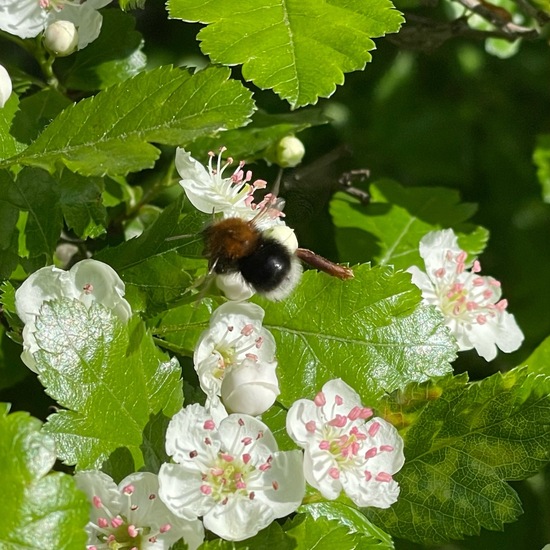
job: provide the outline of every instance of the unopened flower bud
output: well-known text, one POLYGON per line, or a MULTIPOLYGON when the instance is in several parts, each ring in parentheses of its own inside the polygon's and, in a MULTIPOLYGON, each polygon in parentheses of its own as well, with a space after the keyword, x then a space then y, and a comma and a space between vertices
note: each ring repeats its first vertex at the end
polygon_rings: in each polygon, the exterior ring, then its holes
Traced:
POLYGON ((223 403, 229 411, 256 416, 262 414, 272 406, 280 392, 276 372, 276 362, 260 363, 251 359, 247 359, 240 364, 231 368, 224 378, 221 387, 221 395, 223 403))
POLYGON ((71 21, 63 20, 58 20, 48 26, 44 33, 44 44, 47 49, 57 57, 63 57, 72 54, 77 48, 79 38, 77 29, 71 21))
POLYGON ((6 69, 0 64, 0 108, 3 108, 10 96, 12 91, 12 83, 9 75, 6 69))
POLYGON ((277 163, 282 167, 294 167, 300 163, 305 153, 305 148, 301 140, 292 135, 288 135, 281 139, 277 145, 276 153, 277 163))

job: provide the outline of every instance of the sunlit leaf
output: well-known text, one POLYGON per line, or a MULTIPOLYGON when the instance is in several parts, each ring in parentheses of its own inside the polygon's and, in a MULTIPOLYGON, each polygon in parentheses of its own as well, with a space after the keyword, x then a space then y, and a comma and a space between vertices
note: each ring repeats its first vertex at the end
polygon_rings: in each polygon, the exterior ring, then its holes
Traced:
POLYGON ((199 22, 209 24, 198 33, 202 51, 215 62, 228 65, 242 64, 243 77, 263 89, 272 89, 294 107, 315 103, 319 97, 328 97, 344 82, 344 73, 363 69, 371 57, 369 51, 375 48, 373 38, 397 31, 404 19, 389 0, 371 0, 366 3, 350 2, 346 0, 245 0, 237 4, 220 0, 205 2, 201 0, 168 0, 170 17, 190 22, 199 22))

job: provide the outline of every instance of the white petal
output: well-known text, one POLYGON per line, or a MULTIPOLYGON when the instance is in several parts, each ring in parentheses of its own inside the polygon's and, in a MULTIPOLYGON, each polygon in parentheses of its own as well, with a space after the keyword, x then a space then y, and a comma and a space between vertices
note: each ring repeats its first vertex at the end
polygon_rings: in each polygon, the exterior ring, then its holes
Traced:
POLYGON ((0 108, 3 108, 5 104, 8 100, 12 92, 12 83, 9 74, 5 68, 0 64, 0 108))
POLYGON ((413 284, 419 288, 422 292, 423 298, 433 305, 439 305, 439 301, 436 296, 434 284, 428 275, 415 266, 412 266, 406 270, 411 274, 411 279, 413 284))
POLYGON ((222 442, 222 448, 234 456, 240 456, 245 452, 250 454, 252 458, 251 463, 255 465, 259 463, 263 463, 269 455, 278 450, 278 446, 274 437, 269 429, 263 422, 256 418, 245 414, 231 414, 220 423, 219 431, 222 442), (254 444, 250 446, 243 445, 242 440, 246 437, 251 437, 254 444))
POLYGON ((275 518, 271 509, 260 501, 244 498, 242 499, 230 499, 226 505, 218 504, 207 513, 203 519, 205 527, 223 539, 230 541, 238 541, 250 538, 269 525, 275 518))
POLYGON ((183 465, 177 464, 171 464, 163 463, 158 473, 159 485, 159 495, 162 501, 171 512, 177 516, 184 519, 191 520, 203 515, 209 511, 216 503, 211 496, 205 495, 201 492, 201 486, 203 483, 200 471, 192 471, 183 465))
POLYGON ((353 407, 363 407, 358 393, 341 379, 333 379, 324 384, 322 391, 326 399, 326 403, 322 408, 326 421, 330 420, 338 414, 346 416, 353 407), (337 405, 337 400, 339 403, 341 398, 341 403, 337 405))
POLYGON ((306 423, 313 421, 317 424, 325 422, 321 409, 315 405, 313 401, 305 399, 300 399, 293 403, 287 414, 286 421, 286 429, 290 437, 298 444, 303 447, 307 445, 313 436, 306 428, 306 423))
POLYGON ((497 354, 497 345, 503 352, 512 352, 519 348, 524 338, 523 334, 516 322, 514 316, 505 311, 500 313, 497 319, 488 318, 487 322, 481 325, 477 324, 471 326, 469 333, 469 337, 478 354, 487 361, 493 360, 497 354))
POLYGON ((342 476, 342 481, 345 492, 356 505, 362 507, 375 507, 384 509, 389 507, 396 502, 400 492, 399 484, 393 480, 385 482, 381 482, 371 479, 370 481, 361 483, 357 477, 353 476, 342 476))
POLYGON ((515 316, 505 311, 500 314, 498 327, 499 329, 496 340, 496 343, 500 350, 506 353, 512 352, 518 349, 524 340, 524 336, 515 319, 515 316))
POLYGON ((90 508, 91 520, 95 523, 99 517, 105 516, 105 511, 92 505, 92 498, 99 497, 103 505, 115 516, 122 511, 124 501, 117 486, 110 476, 98 470, 83 470, 75 473, 74 478, 77 487, 85 493, 90 504, 90 508))
POLYGON ((128 476, 121 481, 118 487, 120 492, 129 485, 133 485, 134 491, 127 503, 138 506, 134 509, 126 508, 124 515, 129 523, 139 527, 150 526, 152 532, 158 532, 162 526, 169 524, 171 529, 156 536, 159 547, 167 548, 178 540, 183 537, 190 549, 196 549, 202 542, 204 538, 204 530, 200 521, 196 520, 185 520, 176 516, 170 511, 159 497, 159 481, 157 475, 147 472, 138 472, 128 476))
POLYGON ((209 185, 211 181, 211 177, 205 167, 182 148, 176 148, 175 163, 176 168, 182 180, 192 180, 200 183, 205 186, 209 185))
POLYGON ((0 0, 0 29, 21 38, 28 38, 36 36, 44 29, 47 17, 47 11, 41 8, 37 0, 0 0))
POLYGON ((265 311, 259 305, 248 302, 226 302, 217 308, 212 315, 210 323, 211 326, 219 322, 223 323, 224 325, 231 324, 238 324, 239 328, 241 328, 246 324, 251 323, 260 326, 265 315, 265 311))
POLYGON ((455 254, 462 252, 458 244, 457 238, 452 229, 445 229, 447 230, 435 231, 426 234, 421 240, 419 246, 419 252, 425 263, 428 274, 432 268, 436 269, 442 266, 445 261, 445 256, 448 250, 455 254))
POLYGON ((75 287, 75 291, 79 300, 88 305, 94 300, 108 308, 112 309, 115 314, 124 322, 128 320, 132 313, 130 305, 123 297, 125 293, 125 285, 113 268, 107 264, 93 259, 87 259, 79 262, 70 269, 69 274, 75 287), (91 284, 93 288, 89 294, 84 291, 86 286, 91 284))
POLYGON ((200 404, 192 404, 183 409, 172 418, 168 426, 166 434, 166 452, 177 462, 181 464, 185 463, 191 468, 197 469, 196 461, 191 455, 199 452, 202 456, 215 456, 220 448, 220 436, 217 429, 210 429, 208 421, 213 419, 200 404), (210 444, 205 443, 205 438, 209 438, 210 444))
POLYGON ((78 48, 79 50, 84 48, 98 37, 100 33, 102 24, 102 15, 96 10, 109 3, 109 1, 95 2, 89 0, 81 4, 69 4, 64 6, 62 10, 58 11, 50 11, 48 18, 48 24, 62 20, 71 22, 78 28, 78 48))
POLYGON ((275 518, 284 517, 294 512, 300 506, 305 495, 305 483, 302 451, 294 450, 295 451, 276 452, 271 463, 271 468, 265 471, 261 479, 264 487, 274 487, 263 491, 256 491, 256 499, 266 503, 271 509, 275 518))
POLYGON ((39 313, 44 302, 63 298, 64 297, 76 297, 66 295, 71 287, 70 281, 67 272, 52 266, 48 266, 40 269, 30 275, 17 290, 15 294, 15 302, 17 314, 24 323, 34 323, 36 317, 39 313))
POLYGON ((327 451, 319 449, 318 444, 312 444, 305 449, 304 460, 304 472, 306 479, 310 484, 318 489, 324 497, 330 500, 337 498, 342 489, 341 481, 329 475, 329 470, 339 467, 332 455, 327 451))

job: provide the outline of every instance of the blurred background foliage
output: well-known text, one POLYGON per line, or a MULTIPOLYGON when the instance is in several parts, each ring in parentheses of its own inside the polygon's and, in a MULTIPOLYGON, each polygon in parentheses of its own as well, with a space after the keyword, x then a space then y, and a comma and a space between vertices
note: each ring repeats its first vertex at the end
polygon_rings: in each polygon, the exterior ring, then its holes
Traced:
MULTIPOLYGON (((538 135, 550 132, 550 49, 546 38, 523 42, 515 55, 505 59, 488 54, 482 39, 457 36, 426 52, 404 47, 395 36, 377 40, 377 50, 365 71, 346 75, 346 81, 330 99, 321 99, 315 107, 333 119, 333 123, 306 130, 299 134, 307 149, 303 164, 314 166, 305 176, 300 198, 294 199, 288 190, 287 222, 296 226, 301 244, 336 259, 337 251, 326 199, 330 196, 342 171, 369 168, 371 182, 383 178, 393 179, 405 186, 441 186, 459 190, 463 201, 479 204, 472 221, 489 229, 491 238, 481 258, 484 272, 501 280, 510 311, 514 313, 526 337, 524 344, 515 354, 500 354, 490 365, 474 353, 462 353, 455 365, 457 372, 467 370, 473 380, 522 363, 550 332, 550 204, 545 203, 532 158, 538 135), (328 168, 315 168, 316 160, 345 144, 351 150, 328 168), (301 224, 301 215, 293 210, 292 201, 304 200, 312 215, 301 224)), ((526 510, 518 522, 508 525, 503 533, 482 532, 480 536, 443 545, 440 550, 477 549, 493 550, 538 549, 550 542, 550 471, 515 485, 526 510)), ((143 10, 132 11, 145 42, 144 51, 151 66, 165 64, 201 66, 207 62, 195 39, 200 26, 168 19, 162 2, 149 1, 143 10)), ((19 347, 4 336, 0 351, 16 371, 9 374, 10 388, 0 376, 0 400, 13 402, 12 410, 26 410, 43 420, 51 403, 34 376, 18 362, 19 347)), ((271 113, 289 113, 289 107, 270 91, 262 91, 249 84, 259 108, 271 113)), ((447 6, 423 8, 397 4, 398 8, 443 19, 447 6)), ((274 180, 277 170, 261 162, 253 166, 254 176, 274 180)), ((0 62, 23 54, 4 40, 0 44, 0 62)), ((422 548, 404 541, 395 541, 398 549, 422 548)), ((27 57, 20 58, 21 66, 32 72, 34 68, 27 57)), ((239 68, 233 68, 234 77, 239 79, 239 68)))

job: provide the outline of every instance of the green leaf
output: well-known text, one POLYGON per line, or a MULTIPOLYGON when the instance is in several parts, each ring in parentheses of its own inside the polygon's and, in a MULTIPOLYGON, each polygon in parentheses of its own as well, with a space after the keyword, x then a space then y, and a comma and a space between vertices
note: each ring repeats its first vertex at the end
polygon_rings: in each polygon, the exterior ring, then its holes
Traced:
POLYGON ((392 539, 389 535, 373 524, 358 510, 340 502, 333 501, 304 505, 298 511, 305 512, 314 519, 324 518, 338 521, 338 523, 347 527, 349 533, 361 535, 354 538, 361 542, 361 548, 393 550, 394 546, 392 539))
POLYGON ((550 336, 544 340, 522 364, 522 366, 526 366, 530 372, 547 375, 550 376, 550 336))
POLYGON ((111 265, 126 283, 129 299, 136 310, 147 310, 150 314, 165 309, 184 299, 191 300, 195 297, 190 291, 197 269, 206 265, 205 260, 201 259, 203 246, 202 237, 198 234, 204 226, 206 216, 196 211, 185 215, 180 222, 181 201, 176 201, 166 208, 154 223, 138 237, 125 242, 116 247, 104 249, 94 257, 111 265), (186 236, 180 239, 166 240, 177 236, 186 236))
POLYGON ((67 226, 73 230, 77 236, 83 239, 90 238, 95 238, 104 233, 107 219, 106 210, 102 202, 103 182, 102 178, 86 178, 65 169, 58 180, 58 192, 60 196, 60 204, 67 226))
POLYGON ((319 97, 329 97, 344 80, 344 73, 363 69, 372 56, 368 52, 376 47, 371 39, 398 31, 403 21, 402 16, 389 0, 371 0, 366 3, 352 3, 346 0, 333 0, 329 2, 317 0, 245 0, 237 4, 214 0, 205 3, 201 0, 168 0, 169 17, 208 24, 198 35, 202 51, 215 62, 228 65, 243 64, 242 72, 245 79, 253 82, 262 89, 272 89, 295 108, 316 102, 319 97))
POLYGON ((59 164, 83 175, 121 175, 146 168, 151 168, 159 155, 159 151, 151 142, 176 145, 181 145, 220 129, 235 128, 246 124, 253 109, 250 92, 239 83, 229 79, 229 69, 210 67, 191 76, 187 71, 169 67, 162 67, 136 76, 67 108, 51 123, 31 146, 22 153, 3 162, 0 166, 18 164, 38 166, 53 171, 59 164))
POLYGON ((88 91, 103 89, 123 81, 137 74, 146 68, 146 55, 142 52, 143 42, 141 34, 135 30, 135 19, 130 15, 118 10, 104 10, 100 36, 84 49, 76 52, 68 57, 57 59, 55 63, 56 73, 67 88, 88 91))
POLYGON ((199 550, 249 550, 270 549, 275 548, 278 550, 297 550, 296 544, 295 540, 286 534, 278 523, 274 522, 268 527, 260 532, 255 536, 242 541, 236 542, 227 541, 220 539, 213 540, 204 542, 199 548, 199 550))
POLYGON ((20 360, 21 346, 17 344, 11 339, 8 336, 5 329, 2 325, 0 328, 0 390, 13 386, 29 375, 30 371, 20 360))
POLYGON ((222 302, 221 297, 217 302, 211 298, 205 298, 197 302, 187 304, 174 308, 151 321, 151 324, 156 328, 152 329, 155 336, 164 340, 158 342, 160 346, 167 344, 168 349, 181 355, 192 357, 197 342, 201 333, 208 327, 211 315, 215 308, 219 306, 222 302))
POLYGON ((53 88, 48 88, 23 98, 20 103, 19 110, 15 116, 12 127, 12 134, 21 142, 27 144, 32 143, 44 129, 56 117, 66 108, 73 103, 69 99, 53 88))
POLYGON ((6 218, 0 223, 9 225, 6 232, 1 232, 7 239, 0 245, 4 250, 7 246, 12 250, 10 243, 13 243, 19 214, 19 210, 28 212, 24 229, 25 241, 24 247, 28 253, 28 257, 33 258, 41 256, 41 264, 45 265, 52 258, 62 227, 62 218, 57 191, 57 181, 46 172, 38 169, 24 169, 15 177, 7 171, 0 171, 0 195, 2 199, 0 206, 6 218))
POLYGON ((452 227, 460 238, 460 243, 470 255, 477 255, 482 251, 488 238, 488 232, 483 228, 463 223, 474 214, 477 208, 474 204, 460 202, 458 191, 445 188, 425 187, 405 188, 393 181, 380 181, 370 186, 371 203, 366 206, 360 204, 358 200, 342 193, 338 193, 331 202, 330 211, 337 230, 336 235, 339 252, 342 259, 353 263, 371 260, 382 265, 392 264, 397 268, 406 269, 412 265, 424 266, 418 251, 419 242, 427 232, 452 227))
POLYGON ((390 267, 370 268, 367 264, 354 268, 355 279, 343 281, 312 271, 305 272, 299 286, 290 297, 281 303, 260 303, 265 310, 264 326, 273 333, 277 343, 278 373, 281 391, 279 401, 287 406, 297 399, 315 395, 326 381, 341 377, 362 396, 366 405, 373 404, 384 391, 392 391, 413 381, 422 381, 451 371, 450 361, 454 361, 456 348, 453 340, 435 309, 422 305, 420 292, 411 282, 408 273, 396 272, 390 267))
POLYGON ((369 550, 375 548, 381 548, 376 544, 371 544, 360 535, 355 533, 349 533, 348 527, 337 520, 319 516, 315 517, 308 514, 297 514, 293 519, 285 524, 284 527, 286 534, 294 540, 296 550, 308 550, 314 548, 317 550, 332 550, 336 548, 339 550, 369 550))
POLYGON ((41 422, 25 413, 19 412, 8 415, 9 405, 0 404, 0 472, 2 472, 2 485, 3 497, 0 501, 0 548, 7 550, 11 549, 40 550, 71 550, 85 547, 86 535, 84 528, 88 520, 88 505, 83 495, 75 486, 71 476, 58 472, 50 472, 55 462, 55 446, 51 437, 41 432, 41 422))
POLYGON ((137 468, 145 464, 140 450, 144 429, 151 415, 163 410, 169 417, 181 408, 183 398, 179 365, 175 359, 171 360, 157 349, 141 321, 135 319, 126 327, 108 310, 94 302, 88 310, 82 302, 65 299, 46 303, 36 321, 37 330, 35 334, 41 350, 35 354, 39 378, 49 394, 65 409, 50 416, 44 429, 54 437, 58 446, 58 455, 66 464, 76 464, 79 469, 98 468, 116 448, 125 447, 131 452, 137 468))
POLYGON ((124 10, 142 8, 145 6, 146 0, 119 0, 119 4, 122 10, 123 9, 124 10))
POLYGON ((286 422, 287 410, 277 403, 276 403, 262 415, 262 421, 269 427, 277 442, 279 450, 288 450, 297 449, 296 444, 290 437, 286 429, 286 422))
POLYGON ((19 108, 19 98, 14 92, 1 110, 0 111, 0 159, 8 158, 17 154, 25 149, 25 145, 18 141, 12 132, 12 124, 17 112, 19 108))
POLYGON ((208 152, 217 150, 222 143, 227 148, 228 152, 233 158, 250 161, 267 156, 272 148, 285 136, 298 133, 306 128, 327 123, 329 119, 323 115, 321 110, 315 109, 309 109, 293 113, 273 115, 260 111, 253 114, 251 123, 243 128, 217 134, 216 136, 203 138, 194 141, 188 149, 196 159, 205 159, 208 152))
POLYGON ((550 203, 550 134, 538 135, 537 140, 536 147, 533 154, 533 160, 537 168, 537 176, 542 188, 542 197, 545 203, 550 203))
POLYGON ((480 528, 501 530, 504 524, 515 520, 522 511, 518 496, 505 481, 525 479, 540 470, 550 460, 550 378, 529 374, 526 369, 515 369, 504 374, 498 373, 480 382, 468 384, 466 376, 450 377, 420 385, 413 385, 401 393, 384 400, 386 417, 406 427, 401 432, 405 442, 405 466, 394 478, 400 483, 401 491, 398 501, 388 510, 366 509, 367 517, 395 536, 426 544, 438 543, 479 533, 480 528))
POLYGON ((170 419, 160 412, 150 416, 150 419, 145 428, 143 434, 143 442, 141 446, 141 450, 144 458, 144 467, 142 470, 158 474, 161 464, 170 462, 170 458, 167 454, 165 448, 165 435, 170 419))

